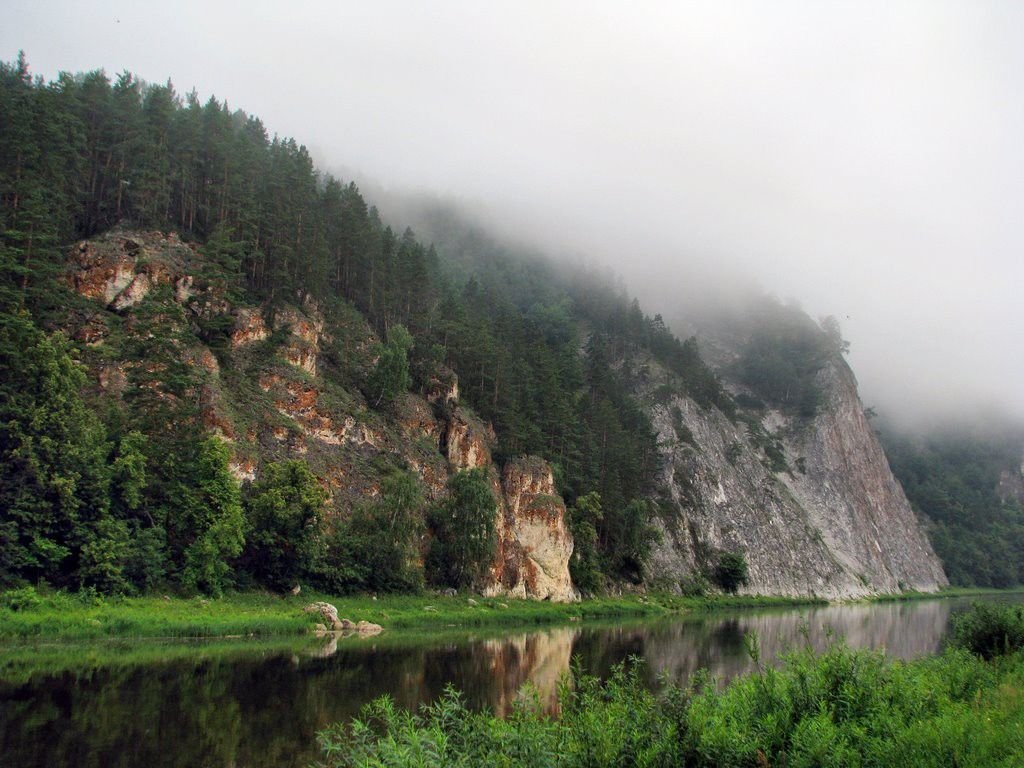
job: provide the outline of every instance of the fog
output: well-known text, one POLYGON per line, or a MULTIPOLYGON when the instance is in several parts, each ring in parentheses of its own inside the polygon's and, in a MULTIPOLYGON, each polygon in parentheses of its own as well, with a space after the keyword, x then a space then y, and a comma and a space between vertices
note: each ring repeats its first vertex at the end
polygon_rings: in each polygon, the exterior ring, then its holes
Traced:
POLYGON ((905 420, 921 421, 976 408, 1002 409, 1024 418, 1024 256, 1024 4, 1012 2, 852 2, 612 3, 380 2, 266 3, 86 3, 11 0, 5 9, 0 54, 9 61, 23 48, 36 74, 104 68, 111 76, 128 68, 144 79, 220 97, 262 118, 272 132, 297 137, 322 164, 389 189, 421 191, 450 198, 481 216, 498 231, 563 256, 612 266, 653 311, 675 318, 696 302, 716 305, 739 284, 754 283, 783 299, 795 299, 813 316, 839 317, 866 403, 905 420))

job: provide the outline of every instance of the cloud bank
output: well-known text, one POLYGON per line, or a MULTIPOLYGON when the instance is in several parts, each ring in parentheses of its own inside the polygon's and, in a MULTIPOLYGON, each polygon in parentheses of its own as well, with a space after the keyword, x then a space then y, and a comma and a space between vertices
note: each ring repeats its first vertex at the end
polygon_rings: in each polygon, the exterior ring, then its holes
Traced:
POLYGON ((10 61, 24 48, 34 71, 50 78, 61 70, 132 70, 143 78, 220 97, 263 118, 270 130, 303 141, 323 164, 387 186, 452 196, 483 215, 500 231, 539 246, 613 267, 653 310, 672 316, 682 304, 719 296, 738 282, 752 281, 784 299, 795 298, 813 316, 833 314, 841 321, 866 402, 918 421, 985 404, 1024 417, 1024 232, 1024 5, 1011 2, 950 2, 520 3, 249 3, 244 11, 218 3, 36 2, 12 2, 0 34, 0 54, 10 61))

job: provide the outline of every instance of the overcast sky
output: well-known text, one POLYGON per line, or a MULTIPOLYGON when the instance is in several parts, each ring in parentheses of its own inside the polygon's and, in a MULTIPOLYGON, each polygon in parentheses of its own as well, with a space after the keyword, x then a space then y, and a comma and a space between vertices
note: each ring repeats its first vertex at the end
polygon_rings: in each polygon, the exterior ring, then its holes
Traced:
POLYGON ((613 265, 654 310, 670 315, 677 286, 692 284, 696 275, 747 276, 782 298, 795 298, 814 316, 836 314, 842 324, 865 401, 891 412, 929 414, 984 401, 1024 413, 1024 2, 821 2, 432 2, 62 2, 7 0, 0 29, 0 55, 11 61, 22 48, 36 74, 104 68, 111 76, 128 68, 143 78, 218 97, 261 117, 272 132, 294 136, 326 164, 394 188, 421 189, 452 196, 484 211, 525 240, 613 265))

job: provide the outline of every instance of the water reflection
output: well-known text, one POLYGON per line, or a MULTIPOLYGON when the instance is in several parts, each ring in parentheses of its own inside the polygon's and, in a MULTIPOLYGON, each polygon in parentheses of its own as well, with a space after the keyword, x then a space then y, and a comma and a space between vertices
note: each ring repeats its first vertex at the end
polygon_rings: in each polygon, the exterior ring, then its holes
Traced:
POLYGON ((756 631, 766 660, 808 641, 821 649, 831 633, 845 636, 851 646, 881 648, 906 659, 939 649, 952 611, 962 608, 965 601, 940 600, 875 605, 833 606, 801 611, 720 614, 669 623, 591 628, 563 628, 491 638, 467 635, 426 641, 385 635, 369 639, 345 638, 303 647, 249 648, 222 654, 215 645, 168 649, 167 658, 132 663, 110 653, 102 662, 51 664, 48 671, 10 673, 13 666, 0 664, 0 750, 6 766, 305 766, 317 758, 315 732, 332 722, 351 718, 369 700, 387 692, 407 709, 437 698, 449 683, 464 692, 470 705, 507 713, 527 683, 536 689, 544 707, 555 708, 557 685, 575 655, 586 671, 603 674, 630 655, 646 660, 653 685, 657 670, 682 683, 700 667, 726 679, 750 668, 743 637, 756 631))

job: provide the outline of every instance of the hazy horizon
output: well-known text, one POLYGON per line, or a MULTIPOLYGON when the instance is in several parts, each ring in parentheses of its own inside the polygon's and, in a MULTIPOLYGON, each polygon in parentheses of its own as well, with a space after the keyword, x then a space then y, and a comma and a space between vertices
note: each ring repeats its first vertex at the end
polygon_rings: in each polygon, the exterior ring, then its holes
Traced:
POLYGON ((912 423, 969 411, 995 409, 1024 419, 1024 312, 1018 302, 1024 283, 1023 234, 1024 136, 1024 6, 1008 2, 780 3, 651 3, 642 9, 607 3, 335 3, 249 4, 243 12, 205 2, 147 6, 124 2, 79 4, 41 1, 13 4, 0 35, 0 54, 9 62, 23 48, 33 72, 50 79, 60 71, 128 70, 153 83, 171 79, 181 94, 195 87, 203 100, 213 95, 262 118, 269 130, 305 143, 321 165, 385 190, 415 190, 455 200, 498 232, 553 254, 611 267, 653 312, 671 317, 681 301, 719 302, 746 281, 802 306, 813 317, 835 315, 841 323, 865 403, 912 423))

